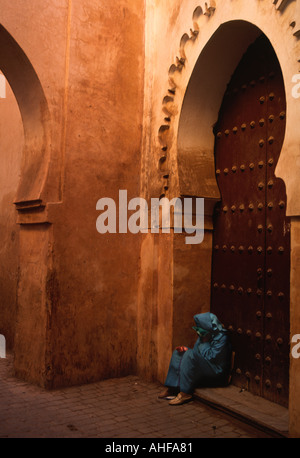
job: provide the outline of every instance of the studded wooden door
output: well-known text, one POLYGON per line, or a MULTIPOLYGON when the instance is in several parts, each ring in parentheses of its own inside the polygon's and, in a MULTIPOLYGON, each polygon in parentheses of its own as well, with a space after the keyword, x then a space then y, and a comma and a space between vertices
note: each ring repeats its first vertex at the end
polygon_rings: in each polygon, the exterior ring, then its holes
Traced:
POLYGON ((232 78, 224 97, 215 131, 215 151, 216 173, 222 201, 217 205, 214 215, 214 237, 212 275, 212 310, 230 331, 234 349, 236 353, 233 383, 263 397, 286 406, 288 398, 289 348, 289 288, 290 266, 290 225, 286 213, 286 195, 284 182, 275 176, 275 168, 278 161, 285 133, 285 95, 283 79, 278 61, 272 47, 265 36, 261 36, 245 53, 232 78))

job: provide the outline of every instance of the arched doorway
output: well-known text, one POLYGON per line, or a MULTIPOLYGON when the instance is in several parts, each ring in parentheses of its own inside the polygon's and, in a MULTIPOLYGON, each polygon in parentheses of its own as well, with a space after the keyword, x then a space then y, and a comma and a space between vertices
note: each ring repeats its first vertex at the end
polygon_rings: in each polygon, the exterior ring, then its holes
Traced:
POLYGON ((21 173, 18 188, 14 200, 18 209, 23 209, 38 208, 38 206, 45 206, 45 197, 47 194, 47 179, 50 168, 49 164, 51 157, 51 142, 50 117, 48 105, 41 83, 35 70, 23 50, 6 29, 0 23, 0 68, 8 82, 12 90, 18 104, 22 120, 24 132, 24 145, 22 155, 21 173))
POLYGON ((0 334, 4 334, 6 341, 6 347, 8 351, 13 349, 17 308, 16 304, 17 296, 18 273, 19 261, 19 228, 16 224, 16 220, 15 209, 13 205, 19 182, 19 178, 21 166, 21 159, 24 142, 24 136, 23 125, 18 105, 13 92, 4 76, 0 72, 3 88, 3 98, 0 97, 0 159, 1 163, 0 174, 0 238, 1 242, 0 253, 0 293, 1 297, 0 310, 0 334))
MULTIPOLYGON (((46 280, 50 261, 49 250, 52 239, 52 226, 48 221, 47 206, 50 197, 54 197, 57 181, 51 179, 53 158, 51 120, 48 104, 41 82, 33 66, 24 51, 8 31, 0 23, 0 69, 7 81, 18 105, 23 132, 23 150, 18 152, 20 159, 20 171, 17 189, 7 196, 7 205, 15 206, 18 212, 13 214, 16 221, 12 221, 18 228, 18 248, 16 253, 17 273, 15 284, 16 290, 11 292, 15 302, 5 302, 1 305, 0 327, 9 338, 8 343, 14 353, 14 371, 17 376, 43 385, 47 384, 47 362, 49 341, 47 324, 49 319, 49 309, 47 305, 46 280)), ((3 264, 3 269, 7 268, 8 263, 7 256, 3 264)), ((7 234, 9 227, 7 223, 4 230, 7 234)))
POLYGON ((283 405, 288 405, 289 367, 289 293, 290 271, 290 225, 286 213, 286 195, 284 181, 275 177, 275 169, 283 143, 285 131, 286 106, 284 85, 280 66, 272 46, 265 36, 261 35, 248 49, 242 58, 227 88, 215 128, 215 157, 216 173, 221 199, 214 212, 211 309, 231 332, 232 340, 236 356, 233 383, 263 397, 283 405))

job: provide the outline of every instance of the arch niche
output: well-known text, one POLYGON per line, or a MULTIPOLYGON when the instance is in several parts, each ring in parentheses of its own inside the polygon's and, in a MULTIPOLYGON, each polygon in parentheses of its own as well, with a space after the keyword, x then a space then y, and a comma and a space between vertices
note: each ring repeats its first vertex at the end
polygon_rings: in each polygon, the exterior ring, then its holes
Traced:
POLYGON ((46 98, 40 81, 36 72, 28 58, 20 46, 6 29, 0 24, 0 67, 12 90, 18 104, 22 120, 24 132, 24 144, 21 163, 20 180, 14 201, 18 214, 17 222, 20 226, 19 237, 19 262, 18 285, 16 293, 17 301, 17 307, 14 344, 14 363, 15 375, 32 382, 45 386, 47 382, 47 372, 46 367, 50 367, 47 358, 47 332, 47 328, 49 319, 45 294, 48 269, 50 258, 48 250, 51 245, 52 227, 48 222, 47 211, 47 201, 53 201, 56 187, 56 180, 49 180, 49 171, 51 164, 51 140, 50 115, 46 98))
POLYGON ((225 22, 218 28, 205 47, 199 57, 192 73, 185 95, 179 121, 177 143, 177 152, 179 187, 181 195, 192 195, 206 198, 207 204, 211 201, 212 205, 206 208, 207 217, 211 214, 214 205, 220 196, 215 177, 214 156, 214 145, 215 139, 213 131, 213 127, 216 122, 226 88, 234 71, 248 47, 262 32, 259 28, 248 22, 240 20, 225 22))
MULTIPOLYGON (((182 321, 182 308, 184 312, 184 326, 190 330, 190 319, 195 313, 204 312, 210 310, 213 231, 212 217, 216 203, 220 201, 220 192, 216 181, 214 152, 215 140, 213 129, 218 119, 219 113, 226 88, 245 51, 263 33, 258 27, 249 22, 242 20, 232 20, 224 23, 217 28, 201 52, 191 73, 186 89, 178 121, 176 153, 177 166, 176 170, 178 187, 175 191, 181 196, 201 197, 205 199, 205 234, 204 241, 200 246, 195 245, 193 252, 187 252, 183 242, 178 236, 174 236, 174 276, 173 305, 174 317, 180 316, 182 321), (188 274, 184 280, 180 276, 183 268, 188 274), (179 293, 177 295, 177 284, 179 293)), ((174 319, 173 330, 174 341, 178 340, 191 342, 194 337, 187 333, 183 334, 182 323, 174 319)))
POLYGON ((22 159, 21 174, 19 185, 15 199, 15 203, 18 210, 41 206, 43 200, 43 196, 47 175, 50 156, 50 134, 48 125, 49 121, 49 113, 46 99, 39 79, 33 67, 28 58, 22 49, 6 29, 0 24, 0 68, 8 81, 12 89, 20 109, 24 130, 24 146, 22 159))

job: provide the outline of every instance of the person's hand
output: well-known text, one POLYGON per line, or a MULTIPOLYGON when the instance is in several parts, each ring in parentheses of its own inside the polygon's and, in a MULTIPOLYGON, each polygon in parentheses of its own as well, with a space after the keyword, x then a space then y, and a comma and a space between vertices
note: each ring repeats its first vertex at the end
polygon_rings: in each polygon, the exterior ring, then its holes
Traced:
POLYGON ((188 350, 188 348, 184 346, 180 346, 176 347, 176 349, 179 353, 183 353, 188 350))
POLYGON ((210 342, 212 337, 210 333, 207 334, 201 338, 201 340, 203 343, 208 342, 210 342))

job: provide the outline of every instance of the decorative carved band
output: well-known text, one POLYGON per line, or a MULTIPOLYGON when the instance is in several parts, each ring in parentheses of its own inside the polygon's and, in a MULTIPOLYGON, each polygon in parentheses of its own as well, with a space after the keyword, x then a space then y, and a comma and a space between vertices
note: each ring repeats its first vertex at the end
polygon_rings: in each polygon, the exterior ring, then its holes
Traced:
POLYGON ((159 171, 163 181, 161 191, 161 197, 168 195, 169 185, 169 176, 168 155, 168 151, 170 147, 169 142, 169 133, 172 117, 174 113, 174 102, 176 94, 176 87, 175 76, 177 72, 181 72, 184 68, 186 59, 185 48, 187 42, 196 40, 200 30, 198 22, 201 16, 207 16, 209 19, 213 15, 216 9, 216 2, 212 0, 209 2, 205 2, 204 10, 200 5, 194 10, 192 18, 193 24, 193 28, 190 28, 190 33, 185 33, 181 38, 179 48, 179 56, 176 57, 176 62, 171 65, 169 69, 169 86, 168 93, 163 100, 164 124, 160 126, 158 136, 161 148, 158 164, 159 171))
POLYGON ((289 25, 293 28, 294 32, 293 35, 299 38, 300 34, 300 2, 296 0, 273 0, 273 4, 275 5, 276 9, 282 13, 284 13, 286 9, 291 3, 296 1, 296 3, 295 16, 293 20, 289 25))

